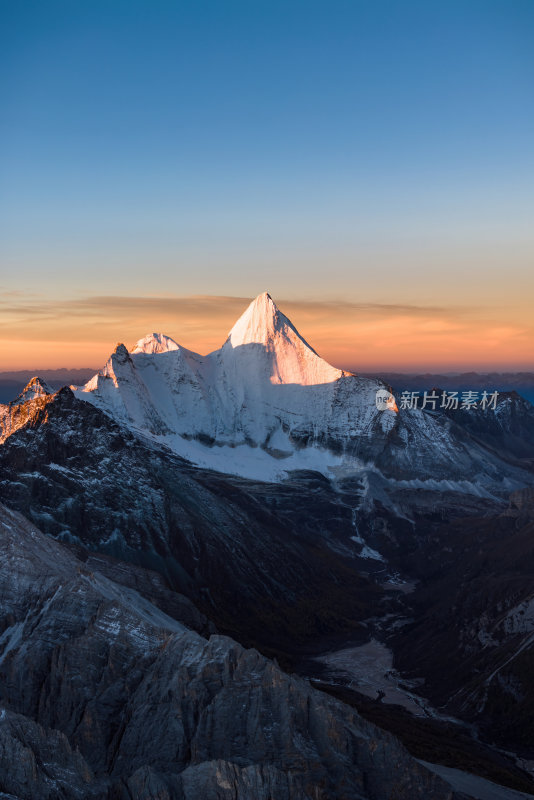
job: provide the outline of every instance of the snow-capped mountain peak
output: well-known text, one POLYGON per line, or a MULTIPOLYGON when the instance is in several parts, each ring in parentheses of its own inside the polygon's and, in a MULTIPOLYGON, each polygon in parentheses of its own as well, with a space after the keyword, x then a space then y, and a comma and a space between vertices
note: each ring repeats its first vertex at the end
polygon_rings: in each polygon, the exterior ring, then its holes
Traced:
POLYGON ((492 488, 499 484, 502 465, 455 435, 447 418, 436 418, 421 411, 377 408, 377 393, 389 389, 382 381, 364 378, 331 366, 311 348, 266 292, 254 299, 234 326, 223 346, 205 357, 191 352, 162 334, 153 334, 141 339, 131 353, 119 344, 104 368, 77 392, 78 397, 95 405, 137 434, 154 440, 196 464, 226 472, 269 480, 283 479, 291 469, 313 469, 328 475, 362 474, 368 470, 375 480, 431 482, 435 489, 454 479, 462 491, 480 492, 484 483, 492 488))
MULTIPOLYGON (((269 294, 263 293, 253 300, 235 325, 221 348, 204 357, 183 348, 162 334, 149 335, 140 340, 130 354, 123 345, 118 346, 103 369, 78 391, 78 396, 96 405, 133 430, 157 437, 181 455, 194 461, 232 472, 250 474, 250 462, 262 464, 258 474, 269 476, 282 474, 285 468, 298 468, 313 464, 322 469, 323 455, 317 456, 318 448, 342 448, 360 431, 366 430, 377 415, 375 396, 382 383, 357 377, 331 366, 310 347, 291 322, 276 306, 269 294), (235 462, 239 451, 243 465, 235 462)), ((388 428, 387 418, 394 412, 385 412, 378 421, 388 428)), ((330 452, 327 461, 340 460, 330 452)))
POLYGON ((179 345, 171 338, 161 333, 151 333, 138 340, 136 344, 131 351, 132 354, 144 353, 151 354, 167 352, 177 350, 179 349, 179 345))
POLYGON ((248 344, 270 344, 277 336, 284 335, 289 338, 290 332, 303 342, 309 349, 315 352, 304 340, 290 321, 278 308, 269 294, 265 292, 256 297, 237 321, 229 333, 228 341, 233 348, 248 344))
POLYGON ((42 378, 35 376, 28 383, 22 391, 14 401, 12 401, 12 405, 19 405, 35 398, 53 394, 53 390, 48 385, 42 378))
POLYGON ((289 319, 279 310, 269 294, 264 292, 252 302, 233 327, 221 351, 221 359, 233 362, 236 357, 245 359, 248 366, 246 370, 250 375, 259 371, 273 383, 312 385, 335 382, 343 375, 342 371, 333 367, 321 358, 299 333, 289 319))

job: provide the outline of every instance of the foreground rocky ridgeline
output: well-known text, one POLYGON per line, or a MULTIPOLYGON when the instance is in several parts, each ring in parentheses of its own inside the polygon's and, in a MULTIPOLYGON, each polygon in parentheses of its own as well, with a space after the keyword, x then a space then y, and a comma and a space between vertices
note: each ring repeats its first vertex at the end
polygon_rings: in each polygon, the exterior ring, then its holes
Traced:
POLYGON ((207 639, 166 615, 136 592, 87 569, 74 556, 15 513, 0 506, 0 791, 20 800, 90 798, 228 800, 244 799, 308 800, 404 800, 451 800, 455 795, 446 783, 413 760, 394 737, 360 718, 354 710, 312 688, 307 681, 286 674, 255 650, 246 650, 227 637, 213 635, 207 639))

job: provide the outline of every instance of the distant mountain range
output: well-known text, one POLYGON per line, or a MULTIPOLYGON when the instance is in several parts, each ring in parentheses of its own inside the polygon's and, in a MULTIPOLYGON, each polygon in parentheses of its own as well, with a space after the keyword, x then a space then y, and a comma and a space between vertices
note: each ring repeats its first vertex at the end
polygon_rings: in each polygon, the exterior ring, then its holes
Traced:
POLYGON ((461 373, 423 373, 419 374, 390 372, 374 373, 363 373, 369 377, 374 378, 379 377, 391 384, 395 391, 399 393, 404 390, 415 391, 423 391, 438 387, 449 390, 486 390, 490 392, 496 390, 500 392, 509 391, 515 391, 534 405, 534 372, 502 372, 481 373, 472 371, 461 373))

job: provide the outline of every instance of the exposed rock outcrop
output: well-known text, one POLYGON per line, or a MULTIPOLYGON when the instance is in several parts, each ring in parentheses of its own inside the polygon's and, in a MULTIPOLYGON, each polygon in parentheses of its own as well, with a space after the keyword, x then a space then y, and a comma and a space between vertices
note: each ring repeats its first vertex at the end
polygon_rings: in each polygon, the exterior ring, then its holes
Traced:
POLYGON ((334 800, 450 800, 454 796, 447 784, 413 760, 395 738, 361 719, 354 710, 312 688, 307 681, 287 675, 254 650, 246 650, 227 637, 211 636, 209 641, 169 617, 134 592, 88 570, 61 545, 44 536, 20 516, 0 506, 0 790, 23 800, 39 798, 101 798, 192 800, 334 800))

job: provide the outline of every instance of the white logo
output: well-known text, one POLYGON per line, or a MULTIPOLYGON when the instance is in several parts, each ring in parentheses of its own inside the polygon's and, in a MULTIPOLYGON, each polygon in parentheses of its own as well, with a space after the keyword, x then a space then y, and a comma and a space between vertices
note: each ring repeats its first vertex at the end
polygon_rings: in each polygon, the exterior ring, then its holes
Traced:
POLYGON ((384 389, 379 389, 376 393, 376 406, 379 411, 383 411, 388 410, 396 411, 397 409, 395 398, 388 390, 384 389))

